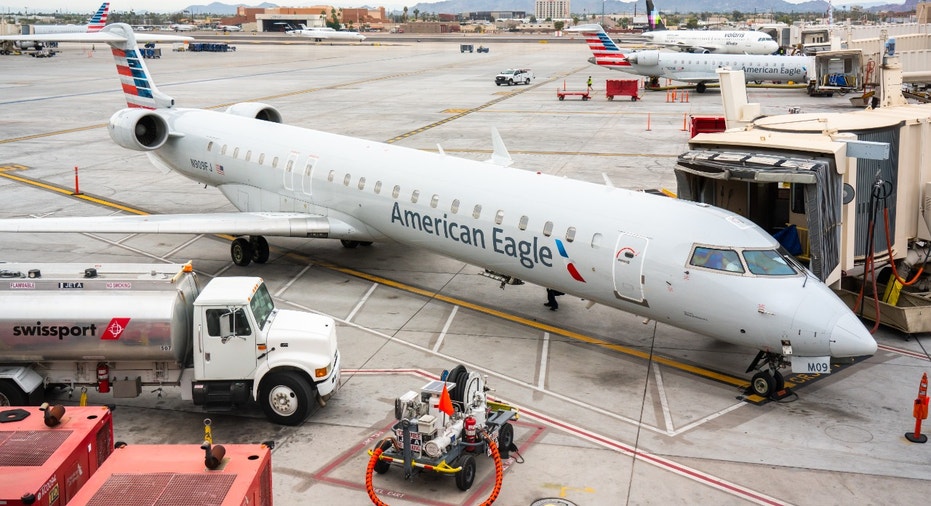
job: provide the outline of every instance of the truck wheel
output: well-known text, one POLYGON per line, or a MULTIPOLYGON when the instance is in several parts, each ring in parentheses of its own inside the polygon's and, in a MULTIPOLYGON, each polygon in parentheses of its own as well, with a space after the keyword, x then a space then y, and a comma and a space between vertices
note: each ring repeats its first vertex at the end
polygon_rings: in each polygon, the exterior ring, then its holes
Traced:
POLYGON ((508 86, 512 86, 514 83, 513 79, 509 79, 508 82, 508 86))
POLYGON ((17 385, 11 381, 7 380, 0 380, 0 406, 22 406, 26 405, 26 399, 25 395, 17 385))
MULTIPOLYGON (((379 459, 374 466, 374 471, 379 474, 383 474, 387 473, 390 468, 390 463, 379 459)), ((382 450, 383 453, 389 449, 393 444, 389 441, 384 439, 379 446, 382 450)))
POLYGON ((260 390, 260 400, 263 409, 268 419, 275 423, 292 426, 297 425, 304 421, 309 414, 313 395, 313 388, 301 376, 294 372, 286 371, 287 372, 271 373, 263 380, 260 390))
POLYGON ((499 453, 502 459, 507 459, 509 456, 510 447, 513 443, 514 439, 514 431, 513 427, 509 422, 505 422, 499 429, 498 438, 497 442, 499 453))
POLYGON ((461 469, 455 476, 456 484, 459 489, 464 491, 469 489, 472 485, 476 474, 476 466, 474 457, 469 454, 465 454, 459 461, 461 469))
POLYGON ((526 85, 530 85, 531 81, 529 78, 527 78, 524 83, 526 85))
POLYGON ((252 247, 249 241, 244 238, 236 238, 231 245, 231 258, 235 265, 242 266, 247 266, 251 263, 253 255, 252 247))

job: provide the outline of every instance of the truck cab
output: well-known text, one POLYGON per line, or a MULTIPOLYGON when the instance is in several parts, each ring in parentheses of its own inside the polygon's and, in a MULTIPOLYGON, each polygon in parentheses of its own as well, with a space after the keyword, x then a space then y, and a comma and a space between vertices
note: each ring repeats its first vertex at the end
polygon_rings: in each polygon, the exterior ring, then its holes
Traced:
POLYGON ((511 85, 520 84, 524 84, 529 85, 534 77, 533 73, 530 69, 522 68, 517 69, 507 69, 498 74, 495 78, 495 84, 499 86, 503 84, 511 85))

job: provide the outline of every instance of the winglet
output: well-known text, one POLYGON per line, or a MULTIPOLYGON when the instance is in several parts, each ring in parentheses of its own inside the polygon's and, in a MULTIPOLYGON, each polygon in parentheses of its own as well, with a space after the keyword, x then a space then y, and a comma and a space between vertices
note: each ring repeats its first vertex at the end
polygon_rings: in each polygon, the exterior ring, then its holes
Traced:
POLYGON ((487 162, 506 167, 511 165, 513 161, 505 145, 503 140, 498 131, 495 127, 492 127, 492 134, 493 152, 491 157, 487 162))
POLYGON ((158 90, 151 76, 137 47, 135 35, 131 27, 124 23, 113 23, 100 30, 119 37, 114 40, 108 41, 112 51, 128 107, 133 108, 156 109, 170 108, 174 106, 174 99, 158 90))

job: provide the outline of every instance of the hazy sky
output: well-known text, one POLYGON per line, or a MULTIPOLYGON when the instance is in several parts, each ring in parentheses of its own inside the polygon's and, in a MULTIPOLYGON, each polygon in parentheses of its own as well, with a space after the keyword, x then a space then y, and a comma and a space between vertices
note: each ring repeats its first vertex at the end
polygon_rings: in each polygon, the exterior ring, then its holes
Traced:
MULTIPOLYGON (((83 12, 92 13, 98 9, 103 0, 0 0, 0 12, 35 11, 52 11, 83 12)), ((212 0, 117 0, 111 2, 111 9, 122 11, 134 10, 139 11, 147 10, 161 12, 179 11, 192 4, 209 4, 212 0)), ((433 3, 413 0, 406 1, 400 0, 384 0, 380 2, 375 0, 328 0, 319 3, 345 7, 358 7, 363 5, 376 6, 383 6, 389 9, 401 9, 405 5, 410 6, 420 3, 433 3)), ((308 5, 316 5, 313 1, 298 0, 289 2, 275 1, 278 5, 289 5, 293 6, 308 5)), ((864 4, 866 0, 833 0, 834 6, 864 4)), ((228 4, 243 3, 248 4, 252 2, 229 0, 228 4)), ((905 0, 887 0, 888 3, 904 3, 905 0)), ((785 0, 791 3, 800 3, 808 0, 785 0)), ((253 3, 262 3, 261 0, 253 3)))

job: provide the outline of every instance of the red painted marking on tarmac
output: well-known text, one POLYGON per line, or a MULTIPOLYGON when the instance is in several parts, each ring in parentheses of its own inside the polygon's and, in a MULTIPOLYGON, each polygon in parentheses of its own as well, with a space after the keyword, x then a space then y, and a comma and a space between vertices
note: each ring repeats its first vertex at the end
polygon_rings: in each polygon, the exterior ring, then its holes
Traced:
POLYGON ((931 361, 931 359, 925 354, 904 349, 880 344, 878 348, 886 351, 927 361, 931 361))

